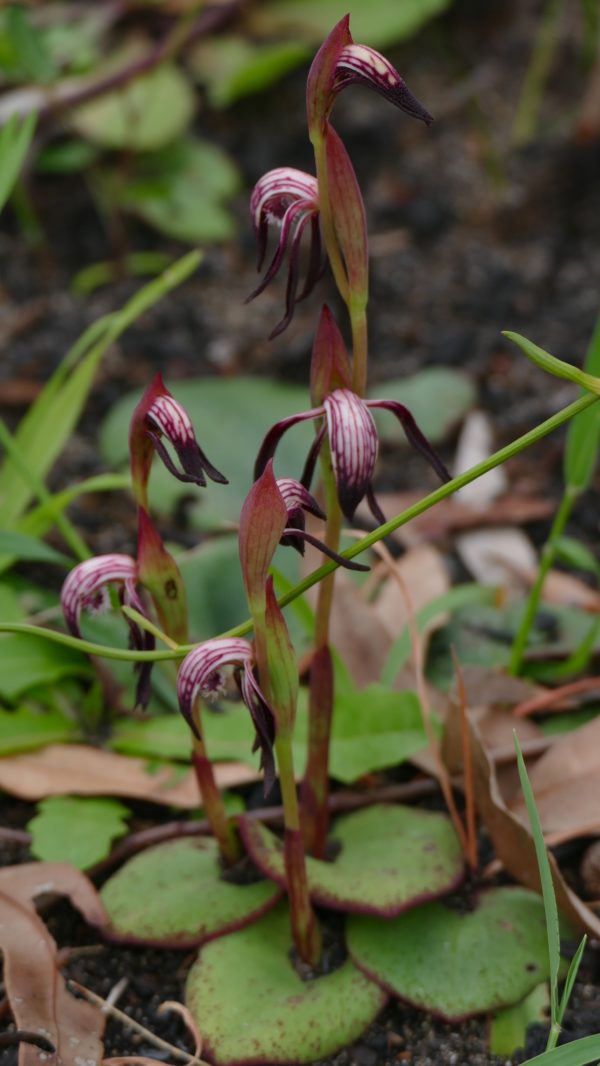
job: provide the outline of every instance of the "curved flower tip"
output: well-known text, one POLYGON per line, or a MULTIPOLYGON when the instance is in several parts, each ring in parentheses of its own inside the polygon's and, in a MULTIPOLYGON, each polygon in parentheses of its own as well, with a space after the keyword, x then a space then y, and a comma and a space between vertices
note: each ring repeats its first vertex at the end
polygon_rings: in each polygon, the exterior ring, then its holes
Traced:
MULTIPOLYGON (((129 606, 145 615, 144 605, 137 591, 138 574, 136 561, 132 557, 122 554, 109 554, 91 558, 75 566, 66 578, 61 591, 61 605, 67 626, 74 636, 80 637, 80 618, 82 610, 97 612, 107 608, 109 604, 108 588, 112 585, 118 589, 119 600, 122 605, 129 606)), ((147 706, 150 694, 149 682, 153 663, 141 662, 136 665, 138 680, 136 692, 136 705, 147 706)), ((154 650, 155 638, 128 617, 127 622, 133 647, 138 650, 154 650)))
POLYGON ((307 532, 305 528, 305 511, 325 521, 326 516, 314 498, 302 484, 292 479, 277 479, 277 485, 286 505, 287 515, 287 525, 279 543, 284 546, 293 546, 300 554, 304 555, 304 542, 308 542, 344 568, 359 571, 368 571, 370 567, 352 562, 334 551, 318 538, 307 532))
POLYGON ((217 483, 227 484, 227 479, 210 462, 198 444, 191 420, 185 409, 172 395, 165 386, 159 372, 148 387, 134 411, 130 426, 130 455, 134 484, 139 496, 144 499, 152 458, 153 451, 157 452, 166 467, 178 480, 206 486, 206 475, 217 483), (164 443, 163 438, 173 446, 181 464, 181 471, 175 464, 164 443))
POLYGON ((430 125, 434 119, 412 94, 398 72, 384 56, 368 46, 354 43, 349 28, 349 18, 347 14, 333 29, 317 53, 310 70, 307 83, 307 110, 310 133, 325 132, 327 120, 337 94, 350 84, 363 84, 376 91, 408 114, 430 125))
POLYGON ((179 669, 177 681, 177 692, 181 712, 194 734, 199 737, 194 714, 194 704, 198 695, 206 699, 213 699, 224 692, 223 668, 233 667, 235 680, 243 700, 250 712, 256 732, 256 740, 253 750, 261 748, 261 766, 264 771, 265 793, 269 791, 274 781, 274 769, 273 746, 275 734, 275 717, 260 689, 254 675, 254 653, 251 643, 241 638, 216 638, 201 644, 186 656, 179 669))
POLYGON ((251 195, 250 208, 253 225, 258 245, 258 271, 262 267, 266 252, 270 224, 278 227, 280 231, 274 255, 260 283, 247 298, 247 303, 263 292, 280 270, 288 247, 288 275, 286 291, 286 309, 284 317, 270 335, 271 339, 283 332, 291 320, 295 305, 310 294, 323 270, 319 218, 318 186, 316 178, 295 168, 283 167, 267 172, 256 184, 251 195), (309 260, 303 288, 298 296, 300 247, 303 233, 309 223, 311 228, 309 260))

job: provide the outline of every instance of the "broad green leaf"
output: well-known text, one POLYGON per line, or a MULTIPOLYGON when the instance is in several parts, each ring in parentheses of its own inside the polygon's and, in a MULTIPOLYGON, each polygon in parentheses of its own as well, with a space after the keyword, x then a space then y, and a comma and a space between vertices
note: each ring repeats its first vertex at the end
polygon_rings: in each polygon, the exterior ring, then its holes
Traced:
POLYGON ((589 1066, 593 1064, 599 1066, 598 1060, 600 1055, 600 1035, 594 1035, 579 1039, 528 1060, 524 1066, 589 1066))
POLYGON ((179 68, 170 63, 163 63, 148 73, 131 80, 128 84, 80 106, 71 113, 72 124, 81 135, 104 148, 143 151, 157 150, 172 142, 184 132, 190 124, 195 110, 195 99, 192 86, 179 68))
POLYGON ((362 0, 266 0, 252 14, 252 24, 257 30, 274 35, 287 33, 318 45, 344 15, 349 12, 352 35, 355 41, 378 47, 391 44, 411 36, 430 19, 440 14, 449 6, 450 0, 403 0, 397 3, 391 3, 387 0, 372 0, 367 4, 362 0))
POLYGON ((109 179, 106 188, 121 208, 132 212, 166 235, 191 243, 222 241, 230 238, 235 233, 235 219, 225 206, 238 189, 240 182, 238 172, 228 155, 214 144, 194 138, 188 138, 170 147, 167 152, 138 159, 133 176, 126 184, 109 179))
MULTIPOLYGON (((109 745, 118 752, 145 757, 155 757, 161 755, 166 759, 188 761, 190 757, 191 745, 191 735, 189 727, 180 715, 169 714, 156 716, 146 721, 138 721, 130 720, 118 723, 113 732, 109 745)), ((209 749, 209 755, 214 758, 214 753, 209 749)))
POLYGON ((37 119, 36 114, 31 114, 22 120, 17 116, 12 116, 0 130, 0 211, 3 208, 17 179, 33 137, 37 119))
POLYGON ((90 674, 90 664, 85 656, 69 647, 52 643, 42 638, 17 633, 0 636, 0 697, 10 701, 17 699, 26 692, 42 685, 49 685, 66 676, 86 676, 90 674))
POLYGON ((538 986, 518 1004, 510 1006, 495 1014, 491 1021, 489 1041, 490 1052, 494 1055, 505 1057, 512 1056, 517 1049, 525 1046, 527 1030, 528 1026, 536 1022, 545 1022, 549 1001, 547 984, 543 983, 538 986))
POLYGON ((38 749, 48 744, 65 742, 73 738, 78 731, 75 723, 58 709, 48 709, 40 710, 27 706, 22 706, 13 711, 4 710, 0 711, 0 755, 5 756, 19 752, 38 749))
MULTIPOLYGON (((186 379, 167 383, 176 397, 181 399, 195 427, 199 442, 212 461, 229 479, 229 485, 209 484, 195 494, 198 502, 188 512, 193 523, 202 528, 221 526, 224 521, 238 522, 241 505, 252 483, 254 461, 263 438, 270 425, 309 406, 306 389, 265 378, 238 377, 229 379, 220 378, 186 379)), ((100 448, 107 463, 115 468, 127 462, 128 421, 140 395, 136 393, 125 397, 114 406, 101 426, 100 448)), ((302 424, 292 428, 284 437, 277 450, 275 468, 277 476, 299 477, 314 433, 310 425, 302 424)), ((150 492, 151 503, 161 513, 170 513, 183 495, 190 496, 190 488, 174 479, 159 462, 155 461, 151 477, 150 492)))
POLYGON ((45 44, 44 37, 32 23, 28 12, 22 4, 13 3, 8 6, 7 17, 7 28, 18 60, 27 80, 44 84, 52 81, 57 72, 45 44))
POLYGON ((51 563, 63 567, 70 567, 73 563, 73 559, 50 547, 36 537, 23 533, 0 530, 0 553, 14 556, 16 560, 51 563))
MULTIPOLYGON (((409 376, 389 381, 370 390, 372 398, 394 399, 407 406, 423 432, 433 444, 446 439, 447 433, 457 425, 476 402, 476 389, 472 378, 464 372, 442 367, 431 367, 409 376)), ((399 442, 406 443, 406 437, 399 422, 391 412, 373 410, 381 439, 395 443, 399 442)))
MULTIPOLYGON (((307 857, 306 865, 310 896, 316 904, 342 911, 376 914, 382 917, 390 918, 420 903, 446 894, 456 888, 464 876, 464 861, 460 843, 447 815, 405 806, 377 804, 338 819, 333 827, 332 841, 341 845, 339 853, 332 862, 307 857)), ((243 839, 252 858, 260 869, 283 888, 286 882, 284 855, 280 839, 254 819, 243 819, 240 824, 243 839)))
POLYGON ((330 767, 330 774, 337 780, 349 784, 365 774, 399 764, 426 747, 427 743, 423 728, 419 702, 415 693, 408 691, 392 691, 378 685, 372 685, 360 691, 340 691, 335 698, 330 767))
MULTIPOLYGON (((600 442, 600 404, 596 404, 576 416, 568 425, 564 458, 564 473, 566 485, 579 493, 589 486, 596 467, 600 442)), ((600 319, 599 317, 584 361, 584 368, 587 373, 600 376, 600 319)))
MULTIPOLYGON (((142 314, 191 274, 200 263, 200 252, 190 252, 161 275, 140 289, 118 312, 114 312, 93 323, 70 350, 20 423, 14 438, 20 453, 37 479, 42 481, 65 446, 80 415, 94 380, 96 370, 107 348, 142 314)), ((5 527, 12 527, 31 501, 33 493, 18 467, 12 460, 6 458, 0 469, 0 503, 5 527)), ((40 531, 29 528, 24 530, 31 533, 40 531)))
POLYGON ((439 903, 431 903, 407 912, 391 921, 372 917, 350 916, 347 926, 348 947, 351 955, 362 969, 398 996, 449 1021, 457 1021, 476 1013, 483 1013, 519 1001, 549 975, 543 903, 537 894, 517 887, 493 888, 480 893, 476 909, 468 913, 460 913, 439 903))
POLYGON ((189 974, 186 989, 186 1002, 203 1033, 205 1054, 217 1063, 308 1063, 328 1058, 357 1039, 384 1005, 387 996, 347 960, 332 973, 314 980, 303 981, 290 960, 292 948, 289 916, 286 906, 282 905, 257 922, 228 936, 215 940, 203 947, 189 974))
POLYGON ((38 814, 27 824, 32 840, 31 846, 32 854, 39 860, 49 862, 66 862, 82 870, 87 869, 107 856, 110 852, 113 841, 126 833, 126 821, 130 813, 123 804, 112 798, 52 796, 38 803, 38 814))
POLYGON ((114 932, 130 940, 173 947, 189 946, 254 920, 275 903, 281 892, 270 882, 262 881, 242 886, 223 879, 216 842, 211 837, 174 841, 143 851, 128 862, 103 885, 101 895, 114 932))
POLYGON ((78 172, 90 166, 98 157, 98 149, 84 140, 74 138, 67 140, 47 145, 38 155, 35 164, 36 171, 45 174, 65 174, 78 172))
POLYGON ((225 107, 242 97, 264 90, 287 73, 310 58, 311 50, 306 44, 295 41, 285 41, 261 44, 244 37, 232 35, 224 35, 207 42, 199 42, 190 57, 191 70, 199 81, 207 86, 207 95, 212 106, 219 108, 225 107))

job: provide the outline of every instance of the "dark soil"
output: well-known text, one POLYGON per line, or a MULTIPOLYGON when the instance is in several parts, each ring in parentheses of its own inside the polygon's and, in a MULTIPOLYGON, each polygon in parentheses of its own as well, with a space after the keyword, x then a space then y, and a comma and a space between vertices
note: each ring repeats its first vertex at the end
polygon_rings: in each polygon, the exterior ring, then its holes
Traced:
MULTIPOLYGON (((465 367, 478 381, 482 405, 493 415, 499 444, 523 432, 570 400, 573 389, 535 369, 499 335, 502 329, 518 330, 557 355, 580 363, 597 316, 600 285, 600 141, 576 144, 570 134, 586 79, 578 55, 576 5, 566 5, 559 51, 543 103, 538 135, 524 151, 510 150, 510 130, 542 3, 459 0, 448 16, 390 55, 415 93, 437 118, 431 131, 411 123, 367 91, 349 91, 336 107, 336 124, 347 142, 365 193, 372 242, 371 379, 379 382, 433 363, 465 367)), ((290 329, 271 345, 265 339, 282 312, 283 284, 276 285, 249 307, 242 302, 255 283, 253 246, 244 195, 236 205, 241 235, 231 246, 208 250, 198 275, 142 319, 107 353, 84 418, 51 481, 61 485, 103 469, 95 441, 98 422, 125 390, 144 386, 157 368, 173 382, 184 376, 253 372, 305 383, 316 310, 322 297, 336 303, 330 280, 298 310, 290 329)), ((82 266, 113 256, 116 250, 164 247, 166 243, 131 221, 117 220, 110 231, 102 226, 81 178, 31 180, 31 194, 47 242, 34 249, 9 219, 2 234, 0 412, 13 425, 84 326, 121 304, 138 285, 126 278, 82 301, 70 294, 69 281, 82 266)), ((248 187, 268 168, 283 164, 312 168, 303 121, 303 74, 289 78, 273 93, 243 102, 221 115, 202 110, 199 131, 225 146, 239 163, 248 187)), ((179 997, 193 954, 103 947, 74 955, 64 972, 104 997, 125 976, 127 983, 117 1005, 154 1032, 182 1048, 192 1048, 180 1019, 156 1014, 161 1001, 179 997)), ((395 1003, 356 1045, 334 1058, 327 1066, 444 1066, 498 1066, 505 1061, 486 1054, 486 1022, 478 1019, 453 1028, 395 1003)), ((131 550, 134 508, 117 496, 103 496, 100 505, 88 500, 72 506, 72 518, 83 525, 94 551, 131 550)), ((561 439, 559 435, 510 464, 514 486, 557 495, 560 484, 561 439)), ((597 953, 588 954, 565 1027, 565 1039, 600 1030, 600 988, 597 953)), ((50 927, 61 945, 88 947, 98 942, 65 903, 50 916, 50 927)), ((159 1054, 111 1019, 107 1027, 106 1054, 159 1054)), ((598 511, 591 492, 578 509, 576 525, 592 542, 598 538, 598 511)), ((403 485, 389 474, 394 489, 421 484, 422 463, 402 462, 403 485)), ((534 1029, 528 1040, 528 1055, 544 1050, 544 1035, 534 1029)), ((4 862, 22 861, 22 851, 4 849, 4 862)), ((1 1062, 16 1063, 16 1051, 0 1052, 1 1062)), ((179 523, 169 534, 190 539, 179 523)))

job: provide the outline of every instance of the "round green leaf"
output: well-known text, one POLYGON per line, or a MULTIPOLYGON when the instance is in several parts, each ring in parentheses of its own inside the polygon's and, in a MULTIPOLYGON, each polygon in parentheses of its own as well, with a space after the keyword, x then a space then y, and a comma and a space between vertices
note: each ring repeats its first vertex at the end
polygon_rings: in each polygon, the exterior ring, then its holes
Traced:
POLYGON ((124 87, 105 94, 77 108, 72 115, 73 125, 82 136, 104 148, 146 151, 158 149, 171 142, 181 135, 189 125, 194 114, 195 100, 193 88, 187 78, 175 65, 164 63, 147 74, 133 79, 124 87))
POLYGON ((123 804, 112 798, 100 797, 51 796, 39 803, 37 815, 29 822, 28 829, 32 836, 32 854, 40 860, 50 862, 67 862, 80 869, 85 870, 103 859, 110 851, 112 842, 126 832, 126 820, 130 812, 123 804))
MULTIPOLYGON (((392 916, 451 890, 463 880, 464 868, 460 845, 450 821, 446 815, 404 806, 379 804, 342 817, 335 825, 332 839, 342 847, 334 863, 307 858, 307 872, 311 898, 318 904, 346 911, 392 916)), ((285 888, 284 859, 280 840, 259 822, 243 819, 240 824, 244 841, 255 863, 278 884, 285 888)))
POLYGON ((475 911, 462 915, 438 903, 431 903, 389 921, 354 915, 348 923, 348 948, 358 966, 398 997, 453 1022, 519 1001, 537 985, 548 978, 549 970, 547 942, 543 903, 538 895, 521 888, 505 887, 482 892, 475 911))
POLYGON ((333 1054, 360 1036, 385 1003, 385 993, 363 976, 349 960, 330 975, 304 982, 290 963, 291 937, 287 909, 282 905, 255 924, 204 947, 189 974, 186 991, 186 1002, 202 1031, 205 1053, 218 1064, 273 1063, 309 1063, 333 1054))
POLYGON ((264 881, 242 886, 222 880, 217 843, 211 838, 199 838, 170 842, 142 852, 124 865, 102 888, 101 895, 110 920, 109 934, 120 940, 163 946, 183 947, 197 944, 254 920, 276 902, 281 893, 271 883, 264 881))

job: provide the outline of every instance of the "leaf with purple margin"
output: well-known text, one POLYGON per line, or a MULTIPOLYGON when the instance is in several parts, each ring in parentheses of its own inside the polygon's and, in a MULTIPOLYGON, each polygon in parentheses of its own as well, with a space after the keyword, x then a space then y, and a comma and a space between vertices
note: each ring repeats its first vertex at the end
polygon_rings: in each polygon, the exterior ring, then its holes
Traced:
POLYGON ((541 898, 535 893, 516 887, 501 887, 481 893, 476 909, 469 914, 459 913, 439 903, 431 903, 389 921, 365 916, 353 916, 348 923, 348 943, 351 956, 362 969, 398 997, 450 1021, 456 1021, 519 1001, 548 976, 549 970, 544 911, 541 898))
POLYGON ((367 980, 349 960, 331 974, 304 982, 297 973, 289 959, 292 943, 288 910, 282 905, 255 924, 204 947, 189 974, 186 991, 187 1006, 197 1020, 204 1039, 204 1053, 219 1066, 233 1062, 239 1065, 261 1062, 284 1064, 308 1063, 328 1057, 358 1038, 385 1004, 386 996, 375 984, 367 980))
MULTIPOLYGON (((454 889, 463 878, 464 868, 460 845, 447 815, 404 806, 379 804, 347 815, 336 822, 332 837, 342 847, 334 862, 324 862, 307 856, 307 872, 311 897, 318 904, 345 911, 393 916, 424 901, 433 899, 454 889)), ((278 837, 257 822, 242 818, 240 828, 245 843, 253 859, 260 869, 284 888, 285 882, 283 855, 278 837)))
POLYGON ((281 893, 269 881, 262 881, 249 885, 239 885, 222 880, 217 843, 211 837, 170 842, 147 850, 127 862, 102 888, 101 897, 110 919, 108 934, 115 939, 128 942, 180 947, 195 945, 255 920, 276 902, 281 893))

